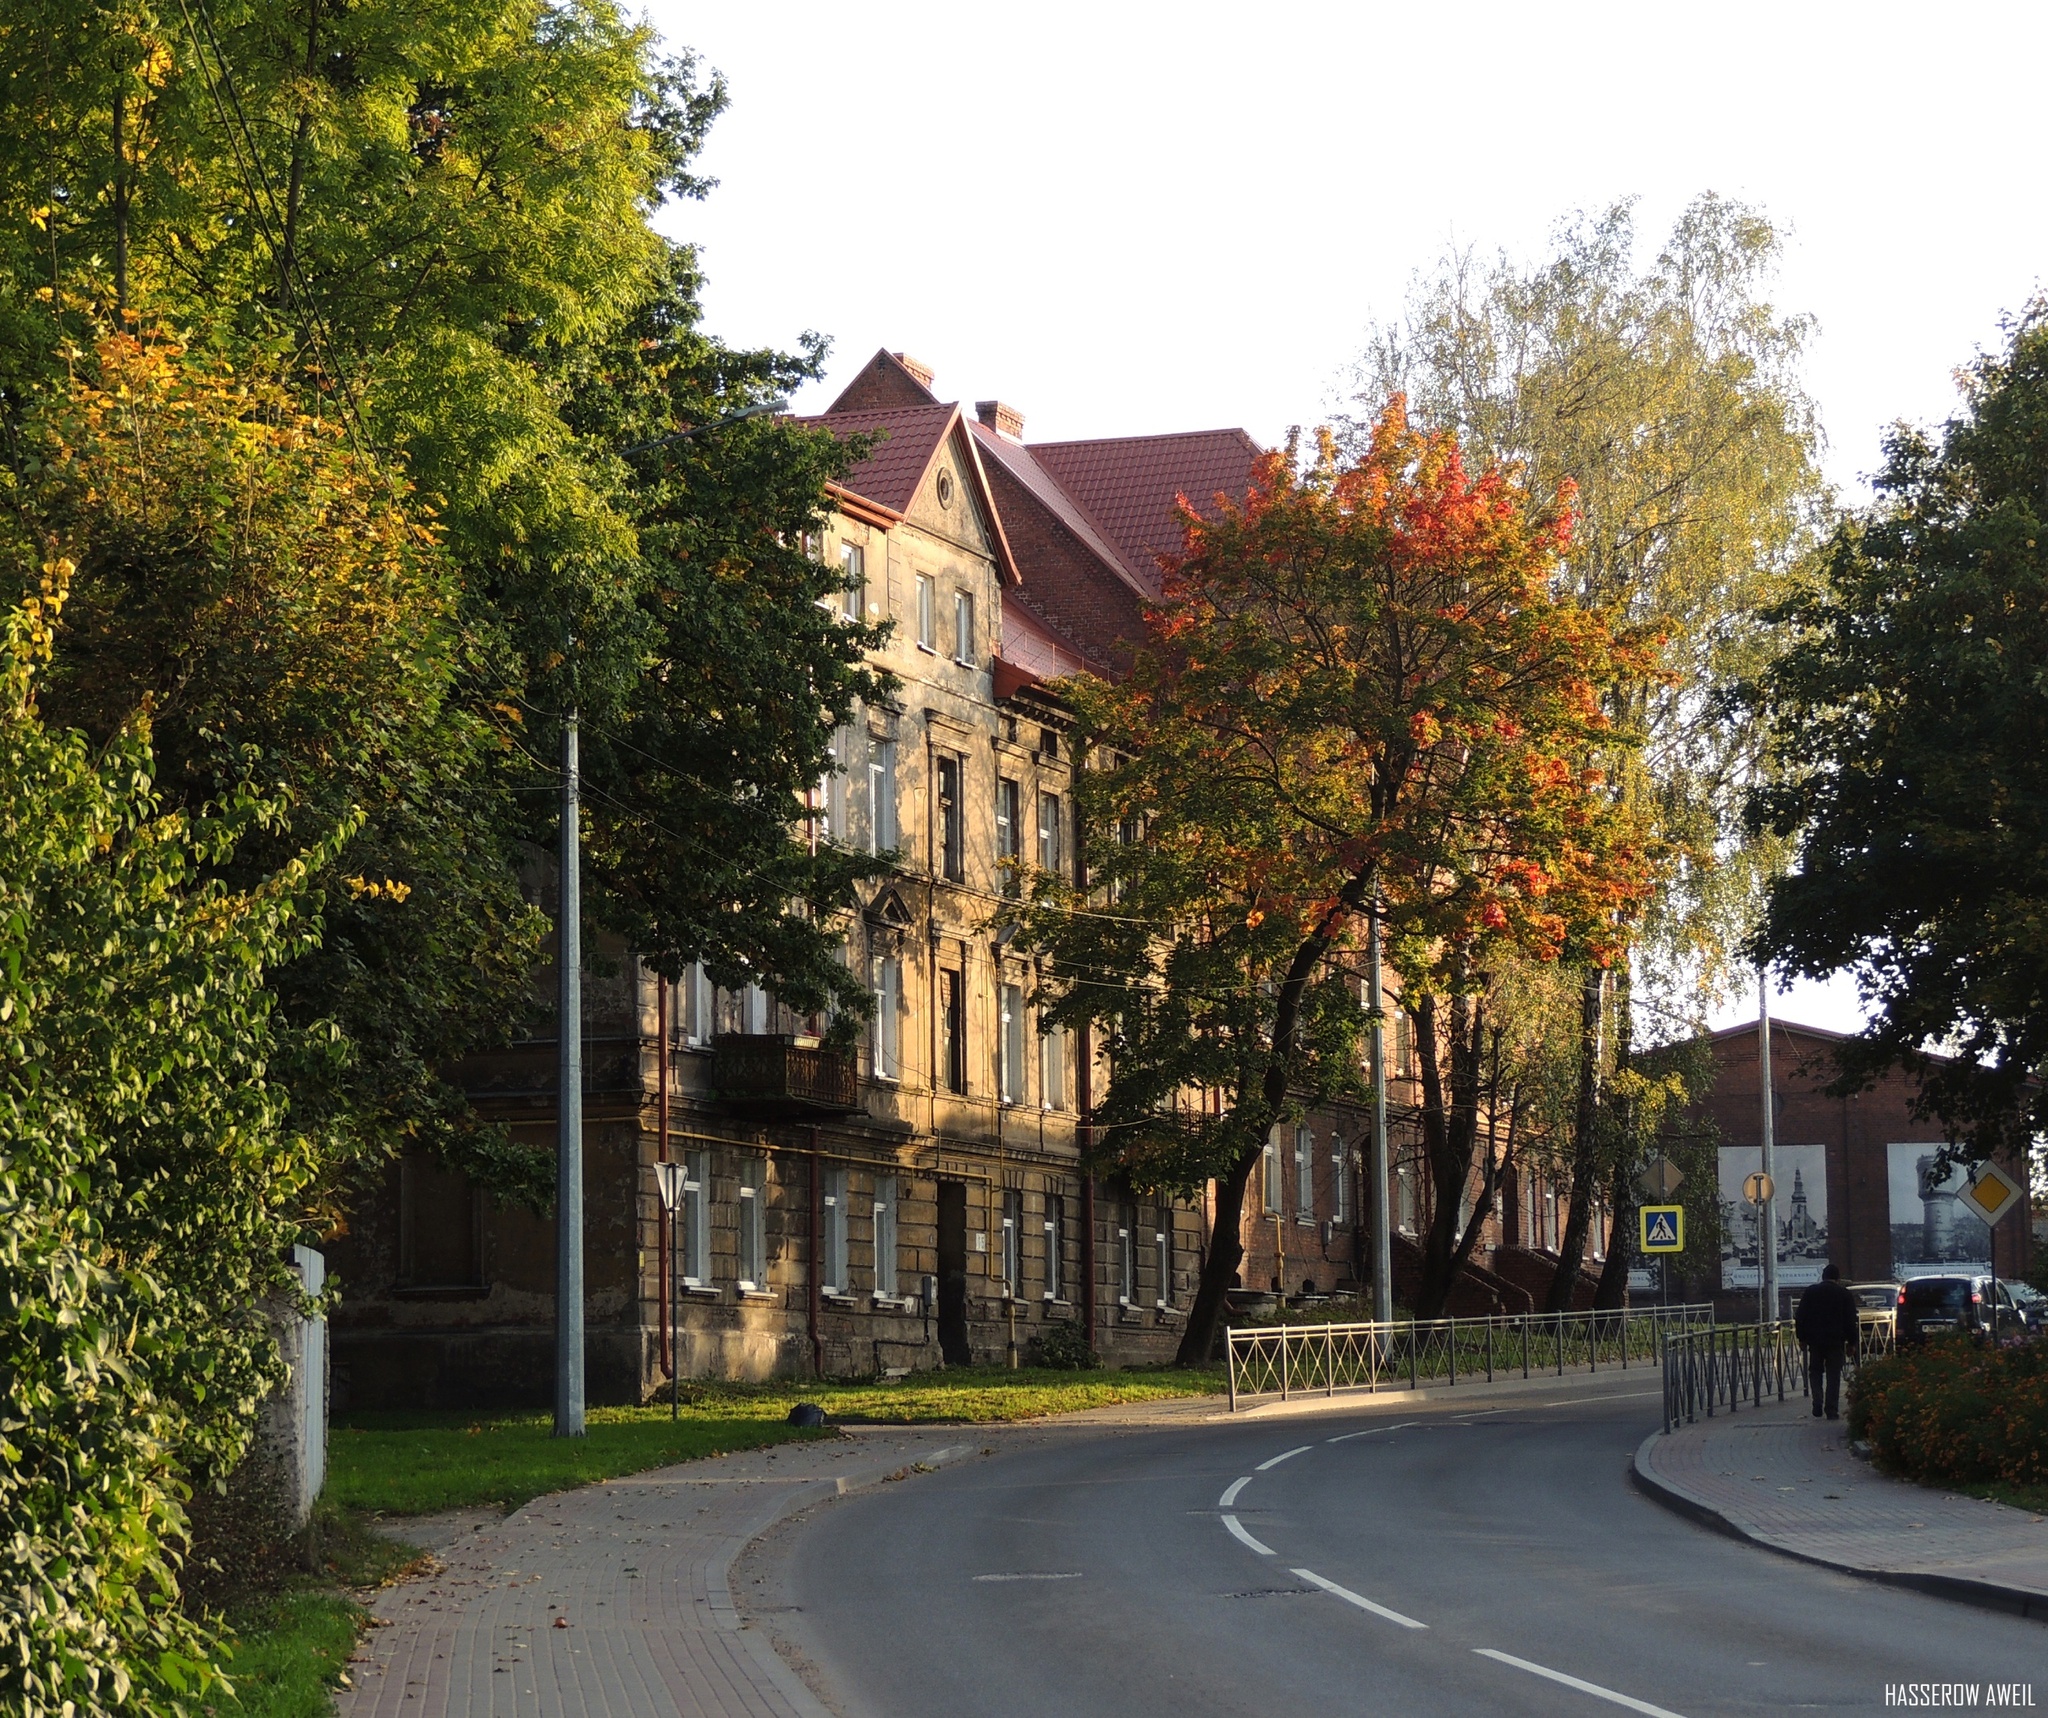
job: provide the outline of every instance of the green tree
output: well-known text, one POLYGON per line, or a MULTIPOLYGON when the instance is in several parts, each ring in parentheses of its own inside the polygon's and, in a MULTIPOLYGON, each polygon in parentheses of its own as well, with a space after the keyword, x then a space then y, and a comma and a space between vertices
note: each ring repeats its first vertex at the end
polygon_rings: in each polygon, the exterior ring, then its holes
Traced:
MULTIPOLYGON (((290 387, 416 524, 433 524, 445 603, 422 616, 411 684, 432 707, 362 780, 324 775, 325 737, 308 721, 280 739, 232 698, 236 670, 180 694, 219 711, 201 768, 168 751, 166 783, 197 783, 252 748, 311 817, 346 788, 372 812, 347 875, 400 884, 409 896, 330 889, 327 949, 275 981, 300 1018, 330 1020, 346 1044, 338 1078, 308 1069, 299 1095, 357 1138, 427 1139, 504 1186, 543 1190, 535 1161, 480 1132, 437 1070, 523 1016, 533 923, 516 896, 518 847, 551 842, 560 712, 581 707, 591 782, 591 912, 672 970, 693 957, 806 1002, 861 1004, 823 927, 858 866, 804 839, 802 792, 827 767, 831 726, 878 686, 859 665, 871 632, 831 625, 815 602, 835 581, 799 551, 851 449, 787 423, 747 422, 623 458, 621 450, 733 416, 818 373, 822 343, 794 355, 729 349, 700 329, 695 257, 657 236, 648 219, 663 199, 705 191, 691 164, 725 91, 606 4, 197 4, 166 13, 35 0, 0 19, 10 129, 0 139, 0 257, 17 292, 0 292, 0 418, 61 416, 47 398, 77 385, 57 354, 95 348, 114 318, 191 330, 194 352, 290 387)), ((161 667, 203 675, 228 664, 181 641, 161 667)), ((159 598, 136 607, 170 641, 188 618, 159 598)), ((124 715, 101 696, 97 730, 124 715)))
POLYGON ((2048 858, 2048 557, 2048 306, 2038 301, 2012 325, 2005 350, 1981 357, 1963 373, 1964 408, 1935 434, 1901 426, 1889 439, 1873 505, 1835 533, 1820 582, 1773 612, 1792 645, 1749 689, 1749 707, 1769 717, 1775 771, 1750 801, 1757 827, 1798 845, 1797 867, 1773 885, 1756 952, 1781 969, 1817 976, 1853 968, 1872 1023, 1844 1047, 1845 1076, 1854 1085, 1896 1066, 1919 1076, 1919 1102, 1973 1161, 2005 1146, 2022 1155, 2048 1123, 2048 858), (1936 1046, 1955 1053, 1947 1062, 1922 1056, 1936 1046))
POLYGON ((1423 1033, 1426 1155, 1436 1195, 1423 1298, 1440 1303, 1453 1276, 1459 1208, 1480 1145, 1487 967, 1497 955, 1553 959, 1639 886, 1640 859, 1583 756, 1605 744, 1599 693, 1643 664, 1642 646, 1548 589, 1569 519, 1537 509, 1498 472, 1468 478, 1453 439, 1410 431, 1395 401, 1362 459, 1343 463, 1327 440, 1307 474, 1277 453, 1257 465, 1247 502, 1207 522, 1192 520, 1151 637, 1119 685, 1081 679, 1070 686, 1089 744, 1106 763, 1080 776, 1087 827, 1131 837, 1097 842, 1090 857, 1108 904, 1083 902, 1041 878, 1027 926, 1051 962, 1044 990, 1052 1021, 1102 1029, 1111 1073, 1099 1110, 1098 1156, 1135 1184, 1187 1195, 1216 1180, 1213 1238, 1181 1351, 1184 1361, 1206 1357, 1241 1250, 1238 1237, 1245 1185, 1275 1127, 1358 1080, 1358 939, 1376 899, 1388 917, 1391 955, 1423 1033), (1447 1078, 1437 1055, 1439 1029, 1451 1054, 1447 1078))
POLYGON ((194 1712, 213 1687, 208 1634, 178 1609, 177 1564, 190 1485, 230 1471, 248 1444, 256 1405, 277 1380, 279 1357, 259 1302, 295 1283, 284 1264, 320 1169, 318 1150, 289 1125, 286 1095, 269 1076, 270 1058, 288 1046, 263 979, 316 935, 314 878, 333 842, 238 890, 208 876, 277 815, 277 806, 239 795, 195 819, 156 800, 145 731, 132 728, 103 748, 43 724, 32 698, 69 569, 56 562, 0 637, 0 1309, 0 1702, 22 1714, 194 1712))
MULTIPOLYGON (((1761 754, 1762 731, 1716 696, 1767 661, 1777 642, 1764 613, 1786 593, 1821 524, 1828 498, 1817 467, 1818 421, 1798 374, 1810 321, 1778 312, 1763 296, 1783 240, 1760 213, 1708 194, 1684 211, 1649 267, 1638 266, 1631 204, 1562 225, 1550 257, 1532 266, 1453 255, 1414 288, 1405 319, 1376 330, 1357 373, 1368 402, 1405 387, 1420 421, 1453 430, 1475 454, 1514 470, 1542 503, 1571 486, 1578 520, 1563 572, 1581 598, 1663 635, 1666 675, 1634 679, 1610 695, 1609 715, 1636 743, 1621 757, 1612 790, 1651 823, 1665 867, 1635 922, 1619 927, 1630 957, 1609 967, 1582 965, 1570 1212, 1549 1304, 1565 1307, 1587 1246, 1589 1217, 1603 1194, 1618 1224, 1628 1221, 1636 1166, 1611 1150, 1636 1132, 1602 1121, 1612 1074, 1628 1074, 1633 983, 1666 1004, 1724 983, 1731 959, 1755 923, 1761 881, 1782 862, 1783 844, 1744 824, 1740 806, 1761 754)), ((1621 1305, 1626 1269, 1611 1249, 1600 1303, 1621 1305)))

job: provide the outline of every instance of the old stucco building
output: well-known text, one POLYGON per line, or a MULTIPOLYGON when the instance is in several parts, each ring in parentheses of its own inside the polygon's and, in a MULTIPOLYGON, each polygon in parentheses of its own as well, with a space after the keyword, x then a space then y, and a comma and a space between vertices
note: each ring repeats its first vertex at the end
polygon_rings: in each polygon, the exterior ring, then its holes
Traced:
MULTIPOLYGON (((1177 545, 1176 498, 1242 494, 1257 448, 1238 430, 1031 447, 1016 411, 990 400, 971 413, 932 394, 930 372, 902 356, 879 352, 818 422, 882 439, 840 488, 816 551, 848 571, 848 601, 894 629, 881 656, 901 691, 835 737, 836 768, 814 795, 817 835, 897 855, 847 922, 847 957, 873 994, 877 1015, 856 1058, 839 1058, 764 991, 717 991, 695 972, 671 988, 622 947, 597 948, 585 983, 586 1337, 592 1401, 644 1398, 676 1363, 684 1375, 869 1374, 945 1362, 1029 1360, 1054 1325, 1078 1325, 1112 1364, 1172 1355, 1206 1242, 1200 1207, 1134 1199, 1081 1173, 1095 1069, 1090 1044, 1036 1029, 1030 967, 994 927, 1020 866, 1072 872, 1081 862, 1067 720, 1045 683, 1081 667, 1111 673, 1157 587, 1156 553, 1177 545), (671 1238, 652 1167, 667 1154, 685 1165, 685 1194, 671 1238)), ((356 1406, 545 1401, 552 1384, 553 1248, 549 1223, 496 1204, 422 1156, 397 1164, 333 1250, 345 1291, 333 1325, 337 1391, 356 1406)), ((545 1024, 528 1043, 465 1072, 478 1105, 536 1141, 554 1133, 553 1033, 545 1024)))

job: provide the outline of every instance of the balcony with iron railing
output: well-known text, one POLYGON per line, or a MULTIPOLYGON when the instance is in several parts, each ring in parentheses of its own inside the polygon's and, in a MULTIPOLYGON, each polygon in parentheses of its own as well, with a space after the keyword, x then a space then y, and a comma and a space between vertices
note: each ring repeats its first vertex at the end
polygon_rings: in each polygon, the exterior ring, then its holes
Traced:
POLYGON ((855 1059, 791 1034, 752 1034, 722 1033, 713 1037, 710 1083, 714 1098, 733 1111, 761 1120, 819 1118, 856 1113, 863 1108, 855 1059))

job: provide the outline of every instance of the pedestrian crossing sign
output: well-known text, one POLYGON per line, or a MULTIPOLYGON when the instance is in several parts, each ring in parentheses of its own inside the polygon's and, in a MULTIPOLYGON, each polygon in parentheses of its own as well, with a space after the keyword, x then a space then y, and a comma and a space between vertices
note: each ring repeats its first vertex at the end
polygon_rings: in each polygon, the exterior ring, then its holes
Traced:
POLYGON ((1676 1253, 1684 1250, 1684 1208, 1679 1205, 1651 1205, 1639 1208, 1640 1251, 1646 1254, 1676 1253))

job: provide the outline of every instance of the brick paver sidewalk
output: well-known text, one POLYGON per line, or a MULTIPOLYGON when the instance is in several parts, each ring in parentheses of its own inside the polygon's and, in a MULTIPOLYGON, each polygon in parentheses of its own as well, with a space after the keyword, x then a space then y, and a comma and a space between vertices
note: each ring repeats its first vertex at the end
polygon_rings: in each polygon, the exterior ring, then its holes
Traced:
POLYGON ((1636 1454, 1635 1475, 1650 1493, 1765 1546, 1840 1569, 2048 1619, 2048 1520, 2022 1511, 1884 1477, 1848 1450, 1844 1422, 1815 1419, 1804 1399, 1698 1422, 1647 1438, 1636 1454))
POLYGON ((754 1630, 743 1629, 732 1605, 726 1570, 740 1550, 790 1507, 926 1464, 937 1465, 982 1447, 972 1427, 876 1432, 685 1464, 546 1497, 469 1533, 442 1553, 438 1573, 384 1591, 372 1608, 378 1621, 350 1668, 353 1685, 339 1694, 339 1718, 823 1718, 824 1710, 754 1630))

